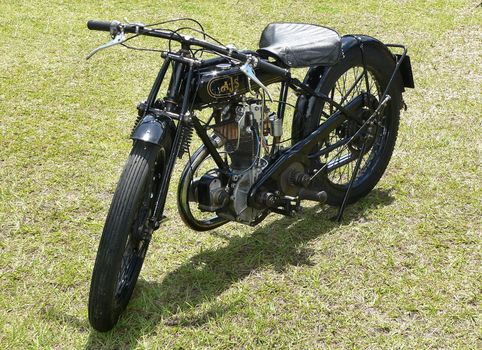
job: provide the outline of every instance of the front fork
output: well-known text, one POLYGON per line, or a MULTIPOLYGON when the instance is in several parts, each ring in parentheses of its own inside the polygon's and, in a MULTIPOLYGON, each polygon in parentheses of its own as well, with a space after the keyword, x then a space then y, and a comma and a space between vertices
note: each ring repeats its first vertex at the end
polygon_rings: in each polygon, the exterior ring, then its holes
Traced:
MULTIPOLYGON (((179 115, 179 121, 175 130, 175 135, 170 150, 168 161, 161 182, 160 189, 155 202, 154 210, 150 219, 154 229, 158 228, 162 219, 164 218, 163 214, 165 206, 168 189, 176 160, 182 145, 182 132, 183 124, 188 123, 187 119, 188 105, 191 87, 191 83, 193 71, 193 67, 191 64, 188 69, 187 78, 185 84, 183 100, 180 114, 179 115)), ((165 108, 167 112, 171 112, 174 107, 175 96, 181 85, 183 69, 184 67, 180 64, 175 64, 174 69, 173 77, 170 84, 165 108)), ((167 58, 165 64, 169 61, 167 58)))
POLYGON ((214 147, 206 133, 197 119, 190 114, 189 110, 189 106, 193 73, 193 64, 179 62, 175 62, 173 66, 173 72, 170 82, 167 95, 164 101, 166 106, 161 110, 154 109, 154 104, 163 80, 172 60, 168 56, 161 68, 147 100, 142 116, 142 120, 136 127, 132 134, 131 138, 135 140, 140 140, 161 145, 167 141, 172 140, 170 146, 165 148, 168 154, 169 154, 165 170, 161 180, 160 188, 155 201, 155 205, 149 220, 151 230, 159 228, 161 222, 165 217, 163 214, 165 207, 167 194, 176 159, 180 153, 184 141, 183 132, 183 128, 189 127, 193 126, 200 137, 214 157, 217 162, 220 166, 225 164, 217 152, 210 149, 214 147), (180 113, 176 113, 179 109, 177 103, 182 87, 184 81, 184 89, 180 113), (175 127, 173 119, 179 120, 175 127))

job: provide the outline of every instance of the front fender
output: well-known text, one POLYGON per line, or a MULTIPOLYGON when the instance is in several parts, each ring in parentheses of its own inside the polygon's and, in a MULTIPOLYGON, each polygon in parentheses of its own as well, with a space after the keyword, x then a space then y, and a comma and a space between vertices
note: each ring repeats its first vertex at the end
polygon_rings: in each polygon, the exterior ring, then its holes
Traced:
POLYGON ((139 122, 132 132, 131 139, 135 140, 139 140, 150 143, 158 145, 166 145, 167 142, 170 147, 171 135, 172 135, 175 127, 173 122, 170 118, 161 116, 156 116, 148 114, 139 122))

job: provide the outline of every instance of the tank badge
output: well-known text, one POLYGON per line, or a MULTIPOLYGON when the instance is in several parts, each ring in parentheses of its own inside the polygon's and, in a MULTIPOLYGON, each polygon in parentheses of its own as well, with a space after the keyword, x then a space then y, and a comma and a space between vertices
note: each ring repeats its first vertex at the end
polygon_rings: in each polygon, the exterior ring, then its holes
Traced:
POLYGON ((239 79, 240 77, 239 75, 231 77, 219 77, 211 79, 208 84, 208 92, 211 97, 217 98, 226 97, 231 95, 237 92, 240 85, 239 79))

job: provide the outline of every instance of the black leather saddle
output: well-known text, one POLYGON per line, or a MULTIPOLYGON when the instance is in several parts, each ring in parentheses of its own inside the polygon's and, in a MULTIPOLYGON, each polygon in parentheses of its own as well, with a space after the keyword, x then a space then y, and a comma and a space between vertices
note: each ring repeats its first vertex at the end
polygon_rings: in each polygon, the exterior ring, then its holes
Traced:
POLYGON ((287 66, 295 68, 316 66, 323 65, 333 65, 337 63, 342 55, 341 46, 341 39, 338 33, 331 29, 324 27, 315 25, 299 23, 270 23, 263 31, 260 39, 258 52, 262 55, 274 57, 287 66))

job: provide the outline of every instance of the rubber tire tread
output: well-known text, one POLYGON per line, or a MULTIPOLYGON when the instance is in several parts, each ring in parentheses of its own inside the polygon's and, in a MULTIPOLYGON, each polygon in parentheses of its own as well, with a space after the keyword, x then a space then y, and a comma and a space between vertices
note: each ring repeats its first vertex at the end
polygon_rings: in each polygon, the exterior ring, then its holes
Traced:
POLYGON ((140 269, 134 277, 134 285, 121 305, 116 305, 115 296, 118 275, 121 265, 123 255, 129 233, 144 195, 145 184, 159 152, 159 146, 152 144, 136 141, 126 163, 114 194, 104 227, 98 250, 92 277, 88 310, 90 323, 94 329, 103 332, 110 330, 117 322, 120 314, 126 306, 134 288, 140 269))
MULTIPOLYGON (((381 155, 371 174, 361 183, 355 183, 348 199, 348 203, 353 203, 365 196, 375 187, 384 173, 391 158, 394 148, 398 133, 399 125, 401 101, 401 88, 395 81, 389 92, 392 99, 387 107, 389 114, 390 121, 388 138, 381 155)), ((328 68, 324 71, 316 89, 326 94, 330 91, 331 87, 341 75, 351 67, 358 65, 362 66, 362 57, 359 47, 355 47, 345 53, 344 59, 334 66, 328 68)), ((395 66, 394 60, 387 60, 386 54, 380 51, 375 47, 366 46, 364 53, 366 63, 370 70, 375 71, 383 91, 389 80, 395 66)), ((317 190, 321 189, 327 192, 327 204, 337 206, 341 205, 345 194, 345 189, 331 184, 325 177, 314 184, 312 188, 317 190)), ((304 125, 300 125, 301 130, 295 130, 295 134, 302 134, 307 135, 319 126, 319 115, 315 116, 314 111, 321 111, 322 107, 320 105, 316 106, 311 105, 308 109, 312 111, 312 117, 305 121, 304 125), (314 120, 315 117, 318 121, 314 120)))

